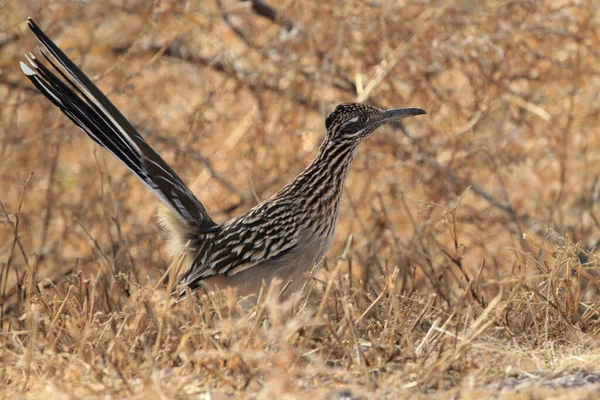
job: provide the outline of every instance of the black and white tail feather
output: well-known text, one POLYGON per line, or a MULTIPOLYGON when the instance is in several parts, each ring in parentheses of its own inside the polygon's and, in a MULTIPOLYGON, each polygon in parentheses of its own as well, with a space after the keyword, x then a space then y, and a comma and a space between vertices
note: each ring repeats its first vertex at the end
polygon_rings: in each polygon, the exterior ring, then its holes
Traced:
POLYGON ((36 87, 54 104, 92 139, 110 152, 128 167, 174 214, 179 219, 181 224, 197 234, 210 231, 216 225, 203 206, 181 179, 169 166, 150 146, 131 124, 88 77, 57 47, 35 23, 32 19, 27 19, 28 26, 40 42, 39 50, 52 69, 47 67, 32 54, 26 55, 28 63, 20 62, 21 69, 36 87))

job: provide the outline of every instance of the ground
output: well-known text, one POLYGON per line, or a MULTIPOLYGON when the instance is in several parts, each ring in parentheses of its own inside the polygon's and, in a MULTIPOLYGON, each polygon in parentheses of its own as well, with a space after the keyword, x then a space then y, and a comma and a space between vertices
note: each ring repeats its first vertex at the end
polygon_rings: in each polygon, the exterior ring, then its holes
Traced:
POLYGON ((596 398, 600 389, 599 263, 595 250, 600 241, 600 139, 600 12, 595 2, 347 1, 165 1, 53 2, 8 0, 2 4, 0 39, 0 398, 308 398, 463 398, 596 398), (299 173, 313 158, 324 135, 324 116, 338 103, 359 100, 382 107, 422 107, 428 114, 382 130, 362 144, 346 184, 335 241, 322 265, 299 299, 281 304, 266 286, 257 308, 242 310, 231 293, 222 300, 202 292, 177 303, 169 296, 176 260, 167 257, 164 235, 155 222, 156 200, 124 167, 97 146, 34 89, 17 65, 36 44, 24 21, 30 15, 104 91, 198 195, 216 221, 223 222, 262 201, 299 173))

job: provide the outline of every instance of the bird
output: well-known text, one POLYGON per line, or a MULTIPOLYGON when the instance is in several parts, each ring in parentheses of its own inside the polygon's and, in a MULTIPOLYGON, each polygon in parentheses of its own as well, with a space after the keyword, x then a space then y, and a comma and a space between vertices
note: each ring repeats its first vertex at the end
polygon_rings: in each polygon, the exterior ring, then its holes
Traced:
POLYGON ((228 289, 234 290, 239 298, 255 300, 262 286, 278 283, 285 293, 298 293, 305 284, 330 247, 339 216, 339 207, 346 178, 360 143, 371 135, 380 126, 409 117, 426 114, 422 108, 398 108, 385 110, 365 103, 345 103, 337 105, 325 118, 326 134, 315 158, 299 175, 273 195, 247 211, 226 222, 218 223, 212 219, 204 206, 176 173, 145 140, 129 121, 98 88, 33 21, 30 17, 26 23, 41 45, 39 49, 44 61, 37 58, 31 53, 25 56, 27 62, 20 61, 21 70, 37 89, 93 140, 120 160, 162 203, 158 219, 167 232, 168 248, 172 255, 185 254, 185 259, 174 295, 179 296, 204 288, 208 293, 228 289))

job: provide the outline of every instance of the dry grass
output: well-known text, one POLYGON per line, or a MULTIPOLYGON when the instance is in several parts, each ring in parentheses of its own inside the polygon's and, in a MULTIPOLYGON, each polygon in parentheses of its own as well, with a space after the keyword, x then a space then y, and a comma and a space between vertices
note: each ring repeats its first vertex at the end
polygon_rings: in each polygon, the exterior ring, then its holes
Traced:
POLYGON ((600 192, 600 13, 594 1, 370 2, 271 1, 283 16, 279 24, 256 15, 247 1, 29 2, 10 0, 2 4, 0 31, 0 397, 223 398, 227 397, 284 398, 459 398, 594 398, 599 389, 595 372, 600 371, 599 264, 594 251, 600 240, 599 208, 600 192), (17 61, 35 44, 23 21, 30 14, 99 84, 194 189, 218 221, 226 220, 269 196, 308 164, 323 136, 323 115, 337 103, 360 98, 381 106, 418 106, 430 114, 393 129, 382 130, 362 146, 347 183, 336 240, 324 265, 301 302, 279 306, 267 289, 257 309, 242 312, 230 298, 224 305, 202 295, 174 305, 160 279, 169 265, 153 215, 156 204, 130 173, 97 147, 33 89, 20 72, 17 61))

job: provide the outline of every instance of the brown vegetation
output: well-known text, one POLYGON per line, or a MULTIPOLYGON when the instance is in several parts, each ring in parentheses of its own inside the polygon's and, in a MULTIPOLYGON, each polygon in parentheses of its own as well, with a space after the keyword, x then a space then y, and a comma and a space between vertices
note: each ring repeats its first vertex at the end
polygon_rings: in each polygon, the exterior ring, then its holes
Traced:
POLYGON ((454 398, 519 397, 593 398, 599 389, 595 372, 600 371, 599 266, 594 250, 600 241, 600 12, 594 1, 420 1, 282 1, 260 2, 227 0, 195 1, 23 2, 11 0, 2 4, 0 40, 0 397, 7 397, 218 398, 254 396, 258 398, 454 398), (337 103, 359 99, 385 107, 416 106, 428 110, 428 116, 378 133, 363 145, 347 182, 336 239, 323 266, 299 303, 278 305, 267 289, 256 310, 241 311, 232 299, 221 305, 202 293, 175 305, 166 288, 172 282, 149 192, 119 163, 99 149, 31 86, 17 67, 23 53, 36 47, 24 21, 31 16, 98 84, 193 188, 217 221, 223 221, 258 203, 294 177, 310 161, 324 135, 323 116, 337 103))

